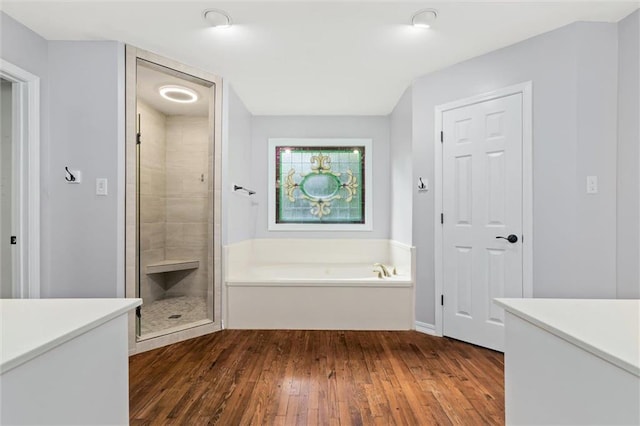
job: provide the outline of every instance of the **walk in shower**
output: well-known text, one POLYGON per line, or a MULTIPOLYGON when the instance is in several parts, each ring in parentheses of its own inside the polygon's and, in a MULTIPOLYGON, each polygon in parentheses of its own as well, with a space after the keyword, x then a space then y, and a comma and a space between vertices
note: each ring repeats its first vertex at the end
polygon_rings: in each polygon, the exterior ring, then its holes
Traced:
MULTIPOLYGON (((215 307, 219 273, 214 267, 218 258, 219 238, 215 235, 216 203, 215 179, 218 175, 215 165, 215 110, 216 82, 184 71, 188 68, 181 66, 173 68, 154 60, 155 54, 140 55, 141 51, 136 49, 135 64, 135 113, 128 111, 128 121, 135 120, 135 153, 128 152, 128 165, 135 167, 135 178, 128 172, 129 193, 133 183, 135 204, 135 239, 128 238, 128 244, 135 242, 135 297, 143 298, 143 304, 136 314, 135 327, 136 342, 144 341, 205 326, 219 328, 215 307)), ((128 79, 133 77, 133 71, 128 63, 128 79)), ((128 48, 128 60, 134 59, 130 53, 128 48)), ((130 253, 127 260, 133 261, 130 253)), ((134 105, 130 99, 128 106, 134 105)))

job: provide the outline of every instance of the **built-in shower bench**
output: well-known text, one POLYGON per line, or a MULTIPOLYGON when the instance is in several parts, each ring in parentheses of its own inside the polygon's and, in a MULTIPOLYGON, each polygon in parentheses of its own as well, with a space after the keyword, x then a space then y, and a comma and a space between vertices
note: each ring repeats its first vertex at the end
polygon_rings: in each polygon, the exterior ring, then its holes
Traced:
POLYGON ((162 261, 148 264, 146 268, 146 273, 150 274, 172 272, 176 271, 185 270, 195 269, 199 268, 199 260, 164 260, 162 261))

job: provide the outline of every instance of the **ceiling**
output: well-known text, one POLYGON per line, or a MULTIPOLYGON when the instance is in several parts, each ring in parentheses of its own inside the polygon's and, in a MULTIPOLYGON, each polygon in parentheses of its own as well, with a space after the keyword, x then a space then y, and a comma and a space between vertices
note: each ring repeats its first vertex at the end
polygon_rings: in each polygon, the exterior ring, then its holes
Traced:
POLYGON ((180 115, 193 116, 208 116, 209 106, 209 86, 205 86, 192 81, 188 77, 182 78, 142 65, 138 65, 137 70, 137 95, 139 99, 145 102, 156 110, 168 116, 180 115), (171 101, 164 98, 160 95, 159 89, 164 86, 168 85, 185 87, 196 92, 199 98, 193 103, 180 103, 171 101))
POLYGON ((477 0, 428 2, 420 1, 290 1, 286 2, 260 1, 195 2, 189 1, 56 1, 4 0, 1 7, 4 11, 48 40, 119 40, 219 75, 229 82, 252 113, 258 115, 369 115, 388 114, 414 78, 576 21, 616 22, 640 6, 640 1, 561 1, 525 2, 513 0, 490 2, 477 0), (202 17, 202 10, 213 7, 223 9, 231 15, 234 25, 225 29, 209 28, 202 17), (413 13, 425 7, 437 8, 439 16, 432 29, 414 28, 408 24, 413 13))

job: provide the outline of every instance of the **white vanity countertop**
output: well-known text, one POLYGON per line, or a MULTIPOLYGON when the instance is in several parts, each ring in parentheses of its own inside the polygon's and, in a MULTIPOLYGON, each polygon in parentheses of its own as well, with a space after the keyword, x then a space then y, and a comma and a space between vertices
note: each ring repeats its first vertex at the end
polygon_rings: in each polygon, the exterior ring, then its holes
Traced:
POLYGON ((507 311, 635 375, 640 377, 640 300, 559 299, 494 299, 496 303, 507 311))
POLYGON ((0 375, 66 342, 115 318, 142 304, 142 299, 0 299, 0 375))

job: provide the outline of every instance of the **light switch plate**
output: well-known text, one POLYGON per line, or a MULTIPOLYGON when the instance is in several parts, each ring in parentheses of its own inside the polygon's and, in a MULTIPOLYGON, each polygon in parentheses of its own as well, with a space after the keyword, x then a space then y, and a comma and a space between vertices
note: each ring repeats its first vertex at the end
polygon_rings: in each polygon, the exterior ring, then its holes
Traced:
POLYGON ((96 178, 96 195, 102 196, 106 196, 108 193, 108 182, 106 178, 96 178))
POLYGON ((598 193, 598 177, 596 176, 587 176, 586 190, 587 194, 594 194, 598 193))

